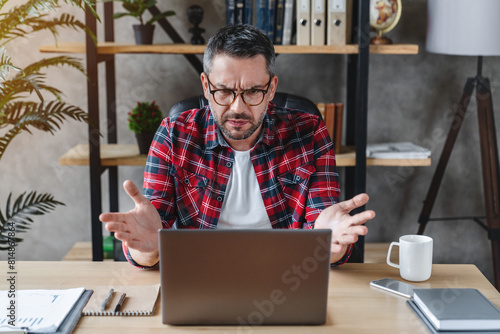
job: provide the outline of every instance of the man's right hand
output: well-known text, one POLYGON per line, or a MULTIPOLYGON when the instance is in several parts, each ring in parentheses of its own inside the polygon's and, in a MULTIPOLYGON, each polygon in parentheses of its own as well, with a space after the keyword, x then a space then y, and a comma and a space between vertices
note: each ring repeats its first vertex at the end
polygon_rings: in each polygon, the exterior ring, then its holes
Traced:
POLYGON ((139 264, 145 266, 150 266, 158 263, 158 230, 162 228, 161 219, 156 209, 149 200, 144 197, 132 181, 128 180, 124 182, 123 187, 127 194, 131 197, 135 204, 133 209, 125 213, 102 213, 99 218, 105 225, 106 230, 113 232, 115 237, 123 242, 125 246, 129 248, 130 253, 133 259, 139 264))

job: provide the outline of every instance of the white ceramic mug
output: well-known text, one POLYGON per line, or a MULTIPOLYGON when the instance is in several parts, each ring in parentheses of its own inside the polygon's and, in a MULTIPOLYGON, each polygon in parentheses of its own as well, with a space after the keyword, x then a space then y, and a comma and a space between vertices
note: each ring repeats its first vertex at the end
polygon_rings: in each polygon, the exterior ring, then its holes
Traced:
POLYGON ((433 240, 431 237, 420 235, 406 235, 400 237, 398 242, 392 242, 389 248, 386 262, 391 266, 400 269, 400 274, 403 279, 410 281, 424 281, 430 278, 432 269, 433 245, 433 240), (393 246, 399 246, 399 264, 396 264, 390 261, 390 257, 393 246))

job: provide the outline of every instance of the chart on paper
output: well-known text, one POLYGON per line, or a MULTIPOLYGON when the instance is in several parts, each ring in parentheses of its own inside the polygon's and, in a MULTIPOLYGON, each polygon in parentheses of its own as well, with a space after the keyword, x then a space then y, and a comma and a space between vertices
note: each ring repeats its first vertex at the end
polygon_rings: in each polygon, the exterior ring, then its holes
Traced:
POLYGON ((15 292, 14 298, 8 295, 8 291, 0 291, 0 307, 4 310, 11 310, 11 312, 4 313, 0 315, 0 327, 12 325, 14 321, 16 327, 28 327, 30 332, 55 332, 86 289, 82 288, 78 288, 62 290, 20 290, 15 292))

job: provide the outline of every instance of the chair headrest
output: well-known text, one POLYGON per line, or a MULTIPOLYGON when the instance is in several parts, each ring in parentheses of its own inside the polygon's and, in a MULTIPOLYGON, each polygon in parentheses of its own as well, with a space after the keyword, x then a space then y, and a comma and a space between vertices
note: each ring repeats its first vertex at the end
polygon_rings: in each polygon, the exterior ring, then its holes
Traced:
MULTIPOLYGON (((321 116, 319 111, 315 104, 311 100, 307 98, 292 94, 281 92, 276 92, 273 101, 277 106, 291 109, 295 110, 299 110, 313 114, 321 116)), ((172 118, 187 110, 194 109, 202 108, 208 104, 207 99, 202 95, 187 98, 175 104, 170 110, 168 116, 172 118)))

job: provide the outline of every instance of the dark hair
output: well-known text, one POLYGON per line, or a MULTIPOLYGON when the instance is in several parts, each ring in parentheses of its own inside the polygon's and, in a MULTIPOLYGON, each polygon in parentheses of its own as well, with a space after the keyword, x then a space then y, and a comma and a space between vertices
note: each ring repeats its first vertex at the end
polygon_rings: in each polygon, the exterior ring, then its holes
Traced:
POLYGON ((204 53, 203 64, 205 73, 209 74, 214 56, 222 54, 240 58, 251 58, 258 55, 263 55, 266 60, 267 71, 271 77, 275 75, 275 60, 276 56, 273 44, 267 35, 254 26, 250 25, 237 24, 223 27, 214 35, 209 39, 204 53))

